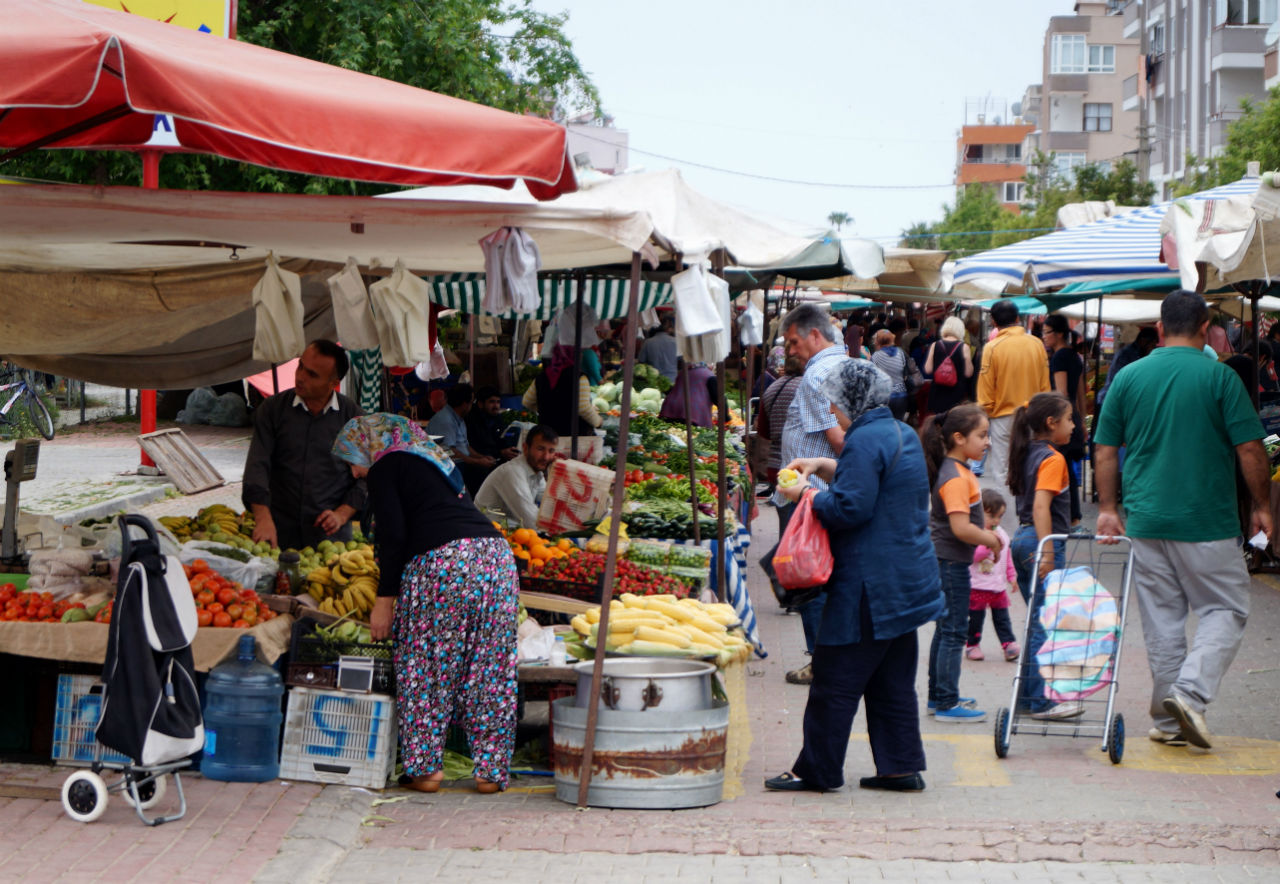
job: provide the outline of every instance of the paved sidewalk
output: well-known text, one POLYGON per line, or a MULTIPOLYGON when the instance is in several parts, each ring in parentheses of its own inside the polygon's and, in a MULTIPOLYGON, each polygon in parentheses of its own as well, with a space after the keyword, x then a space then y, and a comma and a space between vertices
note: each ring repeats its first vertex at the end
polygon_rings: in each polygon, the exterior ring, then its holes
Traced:
MULTIPOLYGON (((746 664, 751 747, 741 782, 728 785, 737 797, 710 808, 675 812, 579 810, 555 799, 547 780, 525 778, 501 796, 480 796, 461 783, 433 795, 280 784, 220 784, 189 777, 190 812, 182 822, 147 830, 117 798, 100 821, 83 827, 62 816, 58 802, 0 799, 0 827, 17 846, 0 861, 0 880, 127 881, 265 881, 471 880, 505 875, 525 881, 710 879, 736 876, 752 881, 907 880, 1036 881, 1252 881, 1280 879, 1280 717, 1275 712, 1280 680, 1275 638, 1280 632, 1280 580, 1256 579, 1246 640, 1208 717, 1216 738, 1211 754, 1156 745, 1146 739, 1150 682, 1135 610, 1125 637, 1117 701, 1129 731, 1122 765, 1112 765, 1099 749, 1100 739, 1015 735, 1008 759, 998 760, 993 752, 993 721, 957 726, 922 720, 929 765, 926 792, 906 796, 848 788, 826 795, 764 792, 761 780, 789 768, 798 749, 806 689, 784 683, 783 674, 804 662, 799 619, 779 611, 754 561, 774 538, 774 513, 763 507, 750 553, 749 584, 770 658, 746 664)), ((1014 668, 996 657, 995 636, 988 634, 986 662, 965 661, 961 687, 991 713, 1008 702, 1014 668)), ((873 772, 861 716, 854 726, 846 772, 849 781, 873 772)), ((3 765, 0 774, 8 782, 60 785, 68 770, 3 765)), ((147 511, 189 512, 214 499, 234 499, 238 489, 229 487, 194 497, 157 501, 147 511)), ((1014 624, 1021 623, 1022 603, 1014 602, 1014 624)), ((920 631, 922 657, 931 632, 920 631)))

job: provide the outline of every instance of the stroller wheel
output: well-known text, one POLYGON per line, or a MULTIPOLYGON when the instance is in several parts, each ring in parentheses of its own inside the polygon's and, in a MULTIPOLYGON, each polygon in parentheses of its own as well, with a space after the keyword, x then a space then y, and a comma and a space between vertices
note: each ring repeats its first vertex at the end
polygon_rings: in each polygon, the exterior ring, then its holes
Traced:
POLYGON ((65 812, 74 820, 86 823, 95 821, 105 813, 108 801, 108 789, 102 778, 92 771, 77 771, 69 776, 64 782, 61 793, 61 799, 65 812))
POLYGON ((1114 764, 1120 764, 1124 753, 1125 733, 1124 720, 1122 714, 1116 713, 1112 722, 1108 736, 1108 744, 1107 748, 1109 760, 1114 764))
POLYGON ((139 783, 135 777, 131 780, 138 793, 139 801, 136 805, 128 783, 122 791, 123 798, 131 806, 135 806, 147 811, 161 801, 165 795, 167 790, 166 778, 162 775, 139 783))

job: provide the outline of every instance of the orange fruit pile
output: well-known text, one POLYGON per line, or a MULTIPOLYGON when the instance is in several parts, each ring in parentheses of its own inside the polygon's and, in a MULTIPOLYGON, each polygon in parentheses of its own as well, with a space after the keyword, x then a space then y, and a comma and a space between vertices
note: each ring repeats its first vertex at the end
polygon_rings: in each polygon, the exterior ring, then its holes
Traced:
POLYGON ((551 560, 566 557, 577 552, 577 547, 568 539, 553 540, 541 537, 536 531, 526 528, 521 528, 505 535, 516 558, 527 562, 532 570, 551 560))

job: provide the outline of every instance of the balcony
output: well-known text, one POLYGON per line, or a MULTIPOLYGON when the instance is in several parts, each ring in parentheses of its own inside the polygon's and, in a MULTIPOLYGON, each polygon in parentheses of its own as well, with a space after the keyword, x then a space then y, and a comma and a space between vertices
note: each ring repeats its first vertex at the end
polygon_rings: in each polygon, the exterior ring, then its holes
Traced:
POLYGON ((1046 78, 1045 91, 1050 94, 1066 92, 1083 93, 1088 92, 1089 82, 1089 74, 1051 74, 1046 78))
POLYGON ((1211 37, 1210 54, 1212 70, 1233 69, 1262 69, 1264 65, 1265 40, 1266 26, 1229 26, 1219 27, 1214 30, 1211 37))
POLYGON ((1130 1, 1124 6, 1123 13, 1123 20, 1124 26, 1123 37, 1130 38, 1137 36, 1142 26, 1142 3, 1130 1))
POLYGON ((1265 81, 1264 86, 1268 90, 1280 83, 1280 50, 1275 46, 1270 46, 1267 50, 1264 56, 1264 75, 1265 81))

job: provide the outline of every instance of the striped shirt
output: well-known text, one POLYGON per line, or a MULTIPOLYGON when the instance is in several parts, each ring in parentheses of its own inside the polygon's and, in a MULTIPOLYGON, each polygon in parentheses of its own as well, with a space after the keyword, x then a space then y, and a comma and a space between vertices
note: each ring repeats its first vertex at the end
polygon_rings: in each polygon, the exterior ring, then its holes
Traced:
MULTIPOLYGON (((838 425, 830 410, 831 402, 821 391, 822 382, 841 360, 847 359, 844 345, 834 344, 811 357, 807 364, 798 389, 788 409, 787 418, 783 428, 780 461, 783 466, 798 458, 826 457, 835 459, 836 453, 826 435, 827 430, 838 425)), ((808 479, 809 485, 819 491, 827 489, 827 483, 812 474, 808 479)), ((790 502, 779 493, 775 493, 774 502, 779 506, 790 502)))

